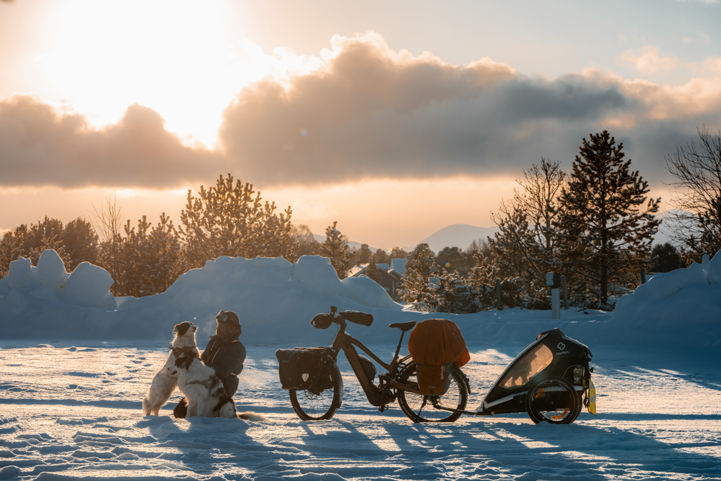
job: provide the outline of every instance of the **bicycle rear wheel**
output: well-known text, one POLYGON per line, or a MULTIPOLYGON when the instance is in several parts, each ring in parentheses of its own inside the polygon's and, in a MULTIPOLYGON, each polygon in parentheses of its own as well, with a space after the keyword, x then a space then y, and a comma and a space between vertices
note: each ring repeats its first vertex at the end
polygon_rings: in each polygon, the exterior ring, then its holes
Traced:
POLYGON ((342 378, 338 368, 334 366, 329 373, 332 383, 332 387, 324 390, 319 393, 314 393, 308 390, 303 390, 289 389, 289 395, 291 404, 298 417, 304 420, 319 420, 330 419, 341 404, 342 398, 342 378))
MULTIPOLYGON (((468 391, 460 369, 454 366, 449 373, 450 381, 448 389, 443 395, 433 396, 420 394, 398 389, 397 396, 399 405, 404 414, 414 422, 452 422, 458 419, 465 409, 468 397, 468 391), (438 409, 433 405, 435 404, 448 409, 438 409)), ((400 382, 418 386, 416 363, 412 363, 405 368, 398 378, 400 382)))

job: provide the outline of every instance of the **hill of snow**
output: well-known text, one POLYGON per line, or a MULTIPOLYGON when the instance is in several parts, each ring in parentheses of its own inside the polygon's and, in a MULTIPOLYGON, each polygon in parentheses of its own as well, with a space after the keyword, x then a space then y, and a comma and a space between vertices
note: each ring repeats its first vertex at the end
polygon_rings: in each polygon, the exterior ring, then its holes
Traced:
POLYGON ((371 327, 352 326, 352 330, 367 341, 392 342, 396 332, 388 330, 387 323, 436 317, 450 318, 460 325, 466 337, 482 345, 491 345, 497 341, 525 343, 542 330, 558 327, 587 343, 649 343, 663 345, 671 343, 716 348, 721 347, 721 254, 686 268, 655 276, 633 293, 620 299, 613 313, 572 310, 563 311, 561 320, 552 320, 550 312, 511 309, 462 315, 414 312, 393 301, 379 285, 364 276, 339 280, 328 259, 316 256, 303 256, 294 264, 282 258, 218 258, 184 274, 164 293, 141 298, 112 296, 109 291, 113 279, 103 268, 82 262, 72 273, 67 273, 57 253, 49 249, 42 254, 36 267, 23 257, 11 263, 8 276, 0 280, 0 325, 4 338, 83 339, 133 339, 152 340, 167 339, 174 324, 188 319, 200 326, 199 339, 214 330, 214 316, 220 309, 236 311, 242 320, 244 341, 257 344, 289 345, 302 341, 327 343, 333 337, 333 332, 313 329, 308 322, 317 313, 327 311, 332 304, 341 309, 368 311, 376 320, 371 327))

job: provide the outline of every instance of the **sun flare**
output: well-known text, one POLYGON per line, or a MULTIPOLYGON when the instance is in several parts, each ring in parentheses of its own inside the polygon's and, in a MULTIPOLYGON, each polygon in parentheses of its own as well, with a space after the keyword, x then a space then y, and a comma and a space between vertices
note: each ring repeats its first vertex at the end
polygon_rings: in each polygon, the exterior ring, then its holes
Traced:
POLYGON ((52 50, 39 59, 46 74, 66 104, 85 115, 95 126, 117 122, 128 106, 136 103, 156 109, 166 121, 166 128, 178 134, 188 143, 200 142, 211 148, 215 142, 223 111, 234 95, 246 85, 269 75, 270 69, 262 50, 250 42, 238 40, 238 31, 244 27, 238 15, 230 17, 228 4, 218 2, 154 1, 97 2, 90 0, 72 0, 58 5, 46 34, 52 37, 52 50))

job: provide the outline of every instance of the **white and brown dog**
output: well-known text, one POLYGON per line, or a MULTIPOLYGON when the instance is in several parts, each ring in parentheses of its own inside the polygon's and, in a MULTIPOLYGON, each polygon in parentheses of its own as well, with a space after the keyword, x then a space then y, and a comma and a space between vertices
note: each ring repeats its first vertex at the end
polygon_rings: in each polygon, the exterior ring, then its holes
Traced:
POLYGON ((238 417, 233 399, 227 393, 221 380, 213 368, 204 364, 201 360, 197 351, 185 350, 176 356, 175 365, 177 369, 177 383, 179 389, 184 395, 188 404, 186 417, 200 416, 205 417, 215 417, 234 418, 238 417))
POLYGON ((177 386, 178 370, 176 364, 177 358, 186 352, 192 353, 193 355, 198 356, 198 351, 195 338, 197 327, 190 322, 185 321, 174 326, 173 330, 174 336, 170 346, 171 350, 164 365, 155 375, 145 397, 142 402, 142 407, 144 416, 153 415, 158 415, 159 409, 166 403, 177 386))

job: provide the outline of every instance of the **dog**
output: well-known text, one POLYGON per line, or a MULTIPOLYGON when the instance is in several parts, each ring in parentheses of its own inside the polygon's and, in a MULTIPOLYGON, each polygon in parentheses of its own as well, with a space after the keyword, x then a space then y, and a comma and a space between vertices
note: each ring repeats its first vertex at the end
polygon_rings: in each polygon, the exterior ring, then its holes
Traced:
POLYGON ((223 384, 213 368, 204 364, 201 360, 197 351, 185 350, 176 357, 175 364, 177 371, 177 382, 179 390, 184 394, 188 405, 186 417, 198 416, 203 417, 213 417, 234 418, 238 417, 232 397, 227 393, 223 384))
MULTIPOLYGON (((184 349, 174 352, 175 357, 174 364, 177 375, 177 386, 186 398, 187 405, 186 418, 197 416, 202 417, 215 417, 240 419, 248 421, 266 421, 265 416, 252 412, 238 413, 231 395, 227 393, 221 379, 217 375, 213 368, 203 363, 195 344, 192 349, 184 349)), ((194 340, 196 327, 192 326, 194 340)))
POLYGON ((175 325, 173 329, 174 337, 170 345, 171 350, 164 365, 155 375, 142 403, 143 416, 147 416, 152 415, 157 417, 160 407, 166 403, 177 386, 177 380, 178 370, 176 364, 176 359, 185 351, 193 352, 198 356, 198 351, 195 338, 197 327, 188 321, 175 325))

